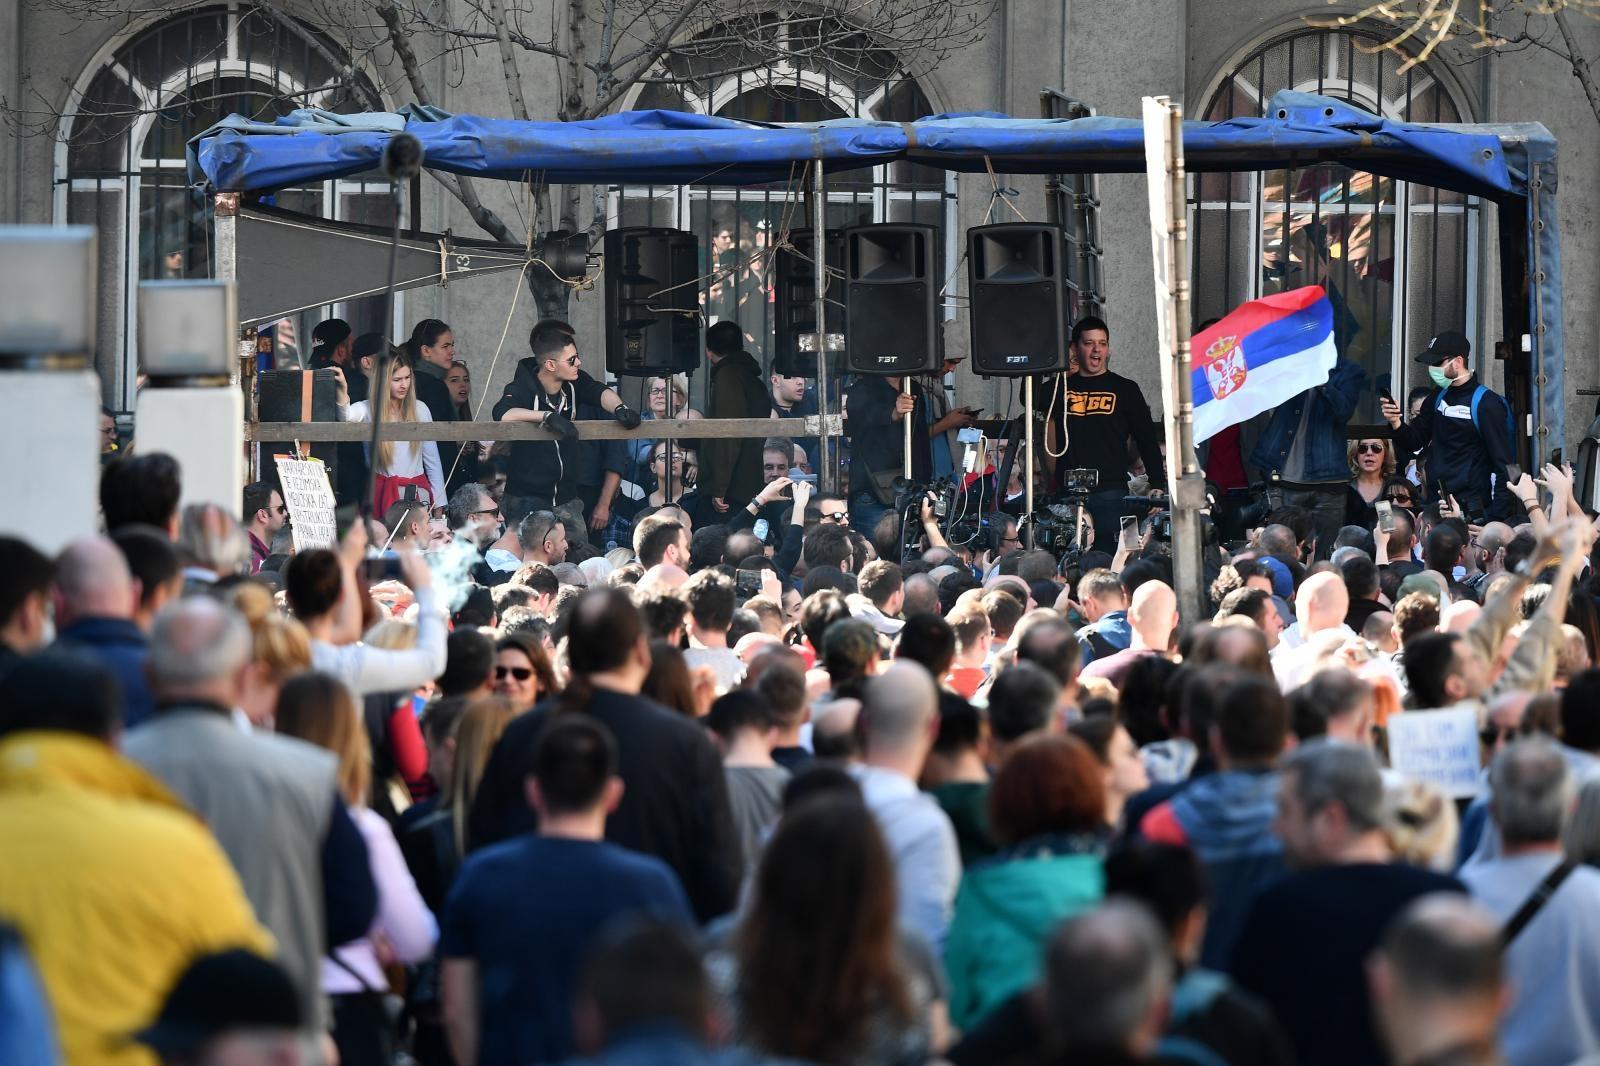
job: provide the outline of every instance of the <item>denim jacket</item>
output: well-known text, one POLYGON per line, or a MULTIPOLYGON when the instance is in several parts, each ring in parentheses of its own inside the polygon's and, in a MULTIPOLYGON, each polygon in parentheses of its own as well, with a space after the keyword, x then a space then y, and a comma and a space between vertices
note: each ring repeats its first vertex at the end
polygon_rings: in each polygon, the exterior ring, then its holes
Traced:
POLYGON ((1290 453, 1305 403, 1313 405, 1307 424, 1306 469, 1302 479, 1309 482, 1342 481, 1350 479, 1345 427, 1366 384, 1366 373, 1357 363, 1339 358, 1326 384, 1303 392, 1277 408, 1248 461, 1262 475, 1282 468, 1290 453))

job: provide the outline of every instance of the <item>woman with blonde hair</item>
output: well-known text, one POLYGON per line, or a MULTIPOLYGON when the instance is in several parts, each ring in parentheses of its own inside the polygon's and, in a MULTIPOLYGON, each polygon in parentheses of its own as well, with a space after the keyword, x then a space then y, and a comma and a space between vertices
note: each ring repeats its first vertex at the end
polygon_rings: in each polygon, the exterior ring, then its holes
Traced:
POLYGON ((383 1001, 389 989, 383 966, 389 962, 416 964, 430 957, 438 937, 437 922, 418 891, 388 823, 364 804, 371 776, 371 754, 354 695, 342 682, 327 674, 308 671, 285 683, 275 712, 279 732, 323 747, 339 758, 337 784, 367 847, 371 872, 378 891, 378 913, 368 937, 331 947, 322 964, 322 987, 333 1003, 334 1039, 343 1066, 377 1066, 392 1060, 394 1032, 383 1001))
POLYGON ((450 788, 441 807, 449 811, 455 850, 458 860, 465 855, 467 838, 466 822, 493 748, 517 712, 510 701, 500 696, 492 696, 473 701, 462 714, 455 731, 455 761, 450 788))
MULTIPOLYGON (((369 694, 363 698, 363 715, 374 756, 374 776, 382 783, 398 775, 409 795, 386 796, 374 794, 380 808, 386 798, 394 813, 405 809, 411 799, 426 798, 432 791, 424 789, 428 768, 427 751, 419 722, 421 712, 433 692, 435 682, 429 681, 413 690, 369 694)), ((392 650, 408 650, 417 647, 416 623, 387 618, 372 626, 363 636, 363 643, 370 647, 392 650)))
POLYGON ((241 725, 267 730, 272 729, 274 711, 282 685, 292 677, 311 669, 311 649, 309 636, 304 626, 280 612, 273 594, 259 583, 242 581, 229 592, 232 605, 244 616, 250 628, 252 646, 251 661, 242 685, 237 717, 242 714, 241 725))
MULTIPOLYGON (((370 459, 375 478, 372 513, 381 515, 404 497, 408 485, 427 495, 429 510, 443 506, 447 500, 444 476, 437 445, 434 441, 385 441, 378 442, 370 459)), ((383 410, 383 422, 433 422, 434 418, 426 403, 417 399, 413 387, 413 370, 408 360, 390 360, 387 387, 381 392, 387 405, 383 410)), ((361 401, 344 408, 344 421, 371 422, 370 401, 361 401)), ((372 393, 380 393, 375 383, 372 393)))
POLYGON ((1454 868, 1459 834, 1459 822, 1454 802, 1436 786, 1419 780, 1409 779, 1384 788, 1384 832, 1396 861, 1437 872, 1449 872, 1454 868))
POLYGON ((1376 502, 1385 498, 1385 487, 1396 468, 1395 454, 1390 441, 1380 438, 1365 438, 1348 442, 1347 459, 1351 473, 1350 492, 1347 498, 1345 525, 1356 525, 1371 531, 1377 524, 1376 502))

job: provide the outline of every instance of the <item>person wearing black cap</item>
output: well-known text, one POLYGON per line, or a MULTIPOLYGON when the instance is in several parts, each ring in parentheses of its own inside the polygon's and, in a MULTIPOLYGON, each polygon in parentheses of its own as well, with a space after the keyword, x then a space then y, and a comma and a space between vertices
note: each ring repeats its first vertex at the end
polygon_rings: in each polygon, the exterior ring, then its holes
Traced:
POLYGON ((1512 415, 1505 399, 1479 382, 1470 365, 1470 341, 1460 332, 1446 331, 1436 335, 1414 361, 1427 367, 1435 387, 1412 422, 1402 422, 1400 407, 1390 399, 1382 400, 1382 413, 1393 430, 1397 450, 1403 454, 1429 449, 1426 464, 1430 481, 1440 496, 1453 495, 1468 516, 1480 522, 1485 516, 1501 521, 1517 514, 1508 486, 1507 464, 1515 461, 1512 415))
POLYGON ((352 350, 352 329, 348 323, 340 319, 329 319, 319 323, 313 328, 312 337, 314 346, 311 353, 310 365, 314 369, 332 366, 344 367, 348 365, 352 350))
POLYGON ((299 998, 289 975, 277 964, 249 951, 236 949, 200 956, 184 971, 168 995, 154 1023, 130 1035, 130 1040, 152 1050, 164 1066, 298 1066, 303 1062, 301 1032, 303 1021, 299 998))

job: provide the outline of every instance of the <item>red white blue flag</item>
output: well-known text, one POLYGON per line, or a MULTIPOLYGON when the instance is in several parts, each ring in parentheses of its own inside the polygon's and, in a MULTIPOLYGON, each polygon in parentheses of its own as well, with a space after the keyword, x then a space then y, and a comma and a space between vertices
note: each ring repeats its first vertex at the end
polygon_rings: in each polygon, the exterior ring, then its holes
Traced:
POLYGON ((1338 359, 1333 334, 1333 308, 1322 286, 1309 286, 1245 303, 1212 326, 1191 338, 1194 434, 1197 444, 1224 429, 1278 406, 1305 391, 1325 384, 1338 359))

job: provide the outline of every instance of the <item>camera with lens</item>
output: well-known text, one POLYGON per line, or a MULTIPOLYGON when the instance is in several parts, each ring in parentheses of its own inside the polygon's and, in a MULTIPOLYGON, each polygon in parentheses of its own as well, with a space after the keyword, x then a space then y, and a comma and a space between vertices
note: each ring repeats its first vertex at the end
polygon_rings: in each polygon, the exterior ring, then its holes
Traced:
POLYGON ((1249 486, 1250 501, 1238 508, 1238 523, 1245 530, 1258 528, 1264 525, 1267 516, 1284 505, 1284 494, 1279 473, 1273 470, 1264 481, 1249 486))
POLYGON ((1076 497, 1085 497, 1093 493, 1098 488, 1098 470, 1091 468, 1080 468, 1067 469, 1063 475, 1063 490, 1066 495, 1076 497))

